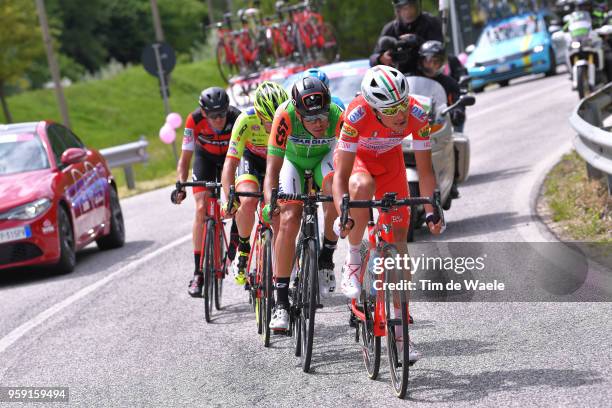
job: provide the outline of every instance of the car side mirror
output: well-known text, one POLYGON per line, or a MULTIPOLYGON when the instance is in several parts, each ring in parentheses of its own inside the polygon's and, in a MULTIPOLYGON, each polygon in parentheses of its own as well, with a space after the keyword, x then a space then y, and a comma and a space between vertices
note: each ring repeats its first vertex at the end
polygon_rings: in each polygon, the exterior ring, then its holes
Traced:
POLYGON ((558 43, 559 42, 565 41, 565 33, 562 31, 558 31, 554 33, 553 33, 551 37, 551 38, 553 41, 558 43))
POLYGON ((85 149, 77 148, 69 148, 62 154, 61 159, 61 163, 65 165, 69 165, 76 164, 81 162, 85 159, 87 155, 87 151, 85 149))
POLYGON ((460 104, 463 106, 472 106, 475 104, 476 100, 476 99, 474 96, 470 95, 462 95, 459 100, 460 104))
POLYGON ((612 25, 605 25, 601 27, 595 30, 601 36, 608 36, 612 35, 612 25))
POLYGON ((472 45, 468 45, 465 50, 466 54, 468 54, 468 55, 474 52, 475 48, 476 48, 474 44, 470 44, 472 45))

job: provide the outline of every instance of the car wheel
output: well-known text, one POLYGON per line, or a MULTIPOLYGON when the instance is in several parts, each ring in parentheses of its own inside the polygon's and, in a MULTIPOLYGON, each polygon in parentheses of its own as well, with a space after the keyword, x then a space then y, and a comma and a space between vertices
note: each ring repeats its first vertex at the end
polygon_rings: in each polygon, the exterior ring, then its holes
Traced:
POLYGON ((96 243, 101 250, 107 250, 122 247, 125 242, 125 234, 124 221, 118 195, 114 187, 110 187, 110 199, 111 215, 110 222, 111 226, 109 235, 101 237, 96 240, 96 243))
POLYGON ((501 88, 502 87, 507 87, 509 84, 509 80, 503 80, 498 82, 501 88))
POLYGON ((57 264, 55 265, 54 270, 59 273, 69 273, 73 271, 76 264, 76 257, 74 233, 72 227, 71 221, 67 211, 64 207, 59 206, 58 217, 58 231, 60 243, 60 258, 57 264))

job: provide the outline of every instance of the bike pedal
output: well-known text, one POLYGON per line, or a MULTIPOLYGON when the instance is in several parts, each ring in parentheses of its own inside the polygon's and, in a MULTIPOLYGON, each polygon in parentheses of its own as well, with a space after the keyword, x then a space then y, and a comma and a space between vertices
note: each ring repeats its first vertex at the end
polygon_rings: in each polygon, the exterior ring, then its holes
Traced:
POLYGON ((316 309, 320 309, 324 308, 324 305, 322 304, 317 304, 316 307, 316 309))

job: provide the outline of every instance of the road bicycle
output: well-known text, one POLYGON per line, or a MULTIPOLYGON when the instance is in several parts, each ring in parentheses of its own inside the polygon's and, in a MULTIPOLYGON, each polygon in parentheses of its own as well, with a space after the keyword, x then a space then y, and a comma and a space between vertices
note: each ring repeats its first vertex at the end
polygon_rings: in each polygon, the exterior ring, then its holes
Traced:
POLYGON ((271 319, 271 314, 274 303, 273 289, 272 252, 273 241, 272 230, 269 224, 265 223, 262 218, 261 213, 264 203, 262 194, 258 192, 235 192, 235 186, 231 186, 229 192, 227 210, 228 211, 233 207, 236 197, 252 197, 259 198, 259 204, 257 213, 258 223, 256 227, 254 244, 249 256, 247 264, 246 271, 251 271, 252 261, 254 264, 254 273, 248 275, 249 291, 249 301, 253 306, 256 318, 257 328, 258 333, 262 336, 264 347, 269 347, 271 331, 269 327, 269 323, 271 319))
POLYGON ((200 270, 204 276, 202 291, 202 296, 204 300, 205 321, 209 323, 211 320, 213 309, 213 298, 216 310, 221 310, 223 287, 223 282, 228 271, 228 266, 229 260, 227 254, 228 242, 224 227, 226 222, 221 218, 219 198, 222 185, 216 182, 195 181, 186 183, 176 182, 176 191, 183 191, 185 187, 202 187, 208 189, 211 193, 206 200, 207 216, 203 230, 200 265, 200 270))
POLYGON ((312 357, 315 317, 317 308, 321 308, 318 276, 319 236, 317 209, 320 202, 333 202, 333 197, 315 193, 313 187, 313 176, 312 171, 306 170, 304 178, 304 191, 308 193, 298 194, 288 194, 278 193, 276 189, 272 191, 270 203, 271 213, 273 213, 277 205, 277 200, 299 201, 303 203, 301 226, 293 264, 295 274, 289 289, 290 311, 290 330, 286 333, 294 338, 295 355, 300 358, 303 371, 309 373, 312 357))
POLYGON ((443 213, 440 203, 440 192, 436 190, 432 198, 426 197, 418 197, 402 199, 396 199, 396 193, 387 193, 379 200, 350 200, 348 194, 343 195, 341 207, 341 225, 347 225, 349 208, 369 208, 368 237, 362 244, 362 266, 359 277, 361 288, 360 298, 351 300, 351 311, 357 322, 355 338, 361 344, 365 367, 370 379, 376 379, 379 373, 381 353, 381 337, 386 336, 387 344, 387 352, 394 392, 400 398, 404 398, 407 389, 410 363, 408 342, 410 317, 408 305, 408 297, 405 290, 391 290, 389 285, 403 282, 402 271, 397 269, 395 261, 398 251, 394 244, 395 240, 391 212, 395 207, 430 204, 434 207, 434 211, 444 222, 443 213), (394 259, 392 268, 386 268, 379 274, 374 265, 387 265, 386 258, 394 259), (378 208, 379 212, 378 220, 374 222, 373 208, 378 208), (383 258, 382 262, 374 262, 375 258, 383 258), (383 290, 378 290, 382 286, 383 290))

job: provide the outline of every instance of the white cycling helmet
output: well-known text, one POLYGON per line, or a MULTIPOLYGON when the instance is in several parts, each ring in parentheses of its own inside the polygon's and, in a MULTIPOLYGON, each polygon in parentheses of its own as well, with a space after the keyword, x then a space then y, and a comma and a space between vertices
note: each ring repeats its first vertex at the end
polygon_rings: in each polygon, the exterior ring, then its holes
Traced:
POLYGON ((361 92, 368 104, 373 108, 380 109, 393 106, 403 101, 407 98, 409 91, 409 86, 406 77, 398 70, 389 66, 383 65, 378 65, 369 69, 366 73, 361 83, 361 92))

